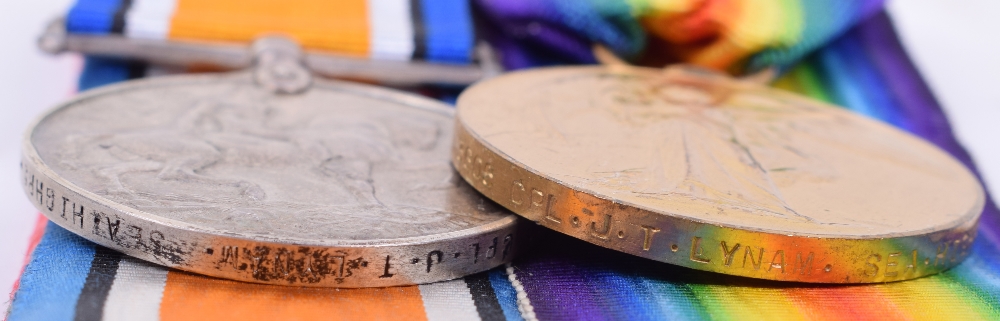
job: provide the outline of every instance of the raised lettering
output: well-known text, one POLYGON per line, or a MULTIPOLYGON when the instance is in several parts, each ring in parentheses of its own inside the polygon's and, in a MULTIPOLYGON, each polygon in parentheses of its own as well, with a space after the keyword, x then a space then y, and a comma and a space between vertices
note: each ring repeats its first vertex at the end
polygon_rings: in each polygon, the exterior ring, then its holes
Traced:
POLYGON ((77 211, 75 202, 71 204, 71 209, 73 216, 73 223, 76 224, 78 218, 79 220, 79 225, 81 229, 83 228, 84 220, 84 207, 82 204, 79 208, 79 211, 77 211))
POLYGON ((765 249, 761 247, 758 256, 755 261, 753 255, 752 247, 746 245, 745 250, 743 265, 744 269, 748 260, 748 256, 752 267, 756 270, 759 270, 763 261, 762 260, 765 249))
POLYGON ((44 186, 43 182, 40 181, 39 180, 35 186, 35 193, 38 199, 39 205, 42 206, 43 204, 43 192, 44 186))
POLYGON ((916 271, 916 267, 918 266, 917 261, 918 263, 918 254, 917 250, 912 250, 911 255, 911 259, 910 263, 907 264, 906 268, 903 273, 905 274, 903 275, 916 271))
POLYGON ((331 259, 335 262, 334 264, 338 267, 336 271, 335 277, 340 278, 346 277, 345 276, 345 266, 347 262, 346 256, 344 255, 341 255, 337 256, 330 256, 329 259, 331 259))
POLYGON ((442 260, 443 256, 443 252, 438 250, 434 250, 434 251, 429 252, 427 256, 427 265, 426 272, 430 273, 433 263, 434 265, 434 262, 432 258, 436 256, 437 258, 437 263, 440 264, 442 260))
POLYGON ((469 170, 471 169, 469 165, 473 165, 473 156, 472 151, 470 147, 465 147, 464 151, 465 159, 463 166, 465 168, 469 170))
POLYGON ((304 276, 311 280, 317 280, 318 278, 316 274, 318 272, 315 268, 315 263, 313 257, 314 255, 318 255, 314 252, 311 256, 309 252, 301 252, 305 255, 303 261, 302 270, 299 274, 304 276))
POLYGON ((644 232, 644 236, 642 248, 645 251, 651 250, 653 235, 661 230, 659 228, 642 225, 640 227, 644 232))
POLYGON ((710 263, 710 259, 703 257, 702 249, 700 246, 701 237, 692 237, 692 241, 689 255, 689 259, 694 262, 701 263, 705 264, 710 263))
POLYGON ((483 160, 479 157, 474 157, 474 161, 472 169, 472 175, 474 179, 478 180, 482 179, 481 171, 482 171, 483 160))
POLYGON ((275 251, 273 263, 273 269, 272 274, 279 275, 286 278, 289 274, 289 266, 292 262, 293 258, 290 253, 283 249, 280 248, 275 251))
POLYGON ((510 194, 511 199, 511 203, 516 207, 522 205, 524 201, 524 195, 523 195, 526 191, 525 187, 522 182, 518 180, 513 182, 511 188, 510 194))
POLYGON ((95 211, 92 211, 91 214, 93 218, 93 222, 92 233, 95 235, 100 235, 100 226, 101 220, 103 213, 95 211))
POLYGON ((390 261, 390 256, 387 255, 385 259, 384 269, 384 273, 378 277, 381 278, 390 278, 394 276, 394 274, 389 273, 391 268, 390 261))
POLYGON ((811 275, 811 271, 813 270, 812 265, 814 254, 813 252, 809 252, 804 262, 802 258, 801 252, 798 253, 796 253, 796 259, 797 263, 796 270, 792 272, 797 271, 801 275, 811 275))
POLYGON ((60 216, 64 219, 66 219, 66 216, 67 204, 70 200, 68 198, 64 197, 62 197, 63 202, 62 211, 61 215, 60 216))
POLYGON ((960 248, 961 240, 954 240, 954 244, 952 253, 950 257, 950 262, 955 262, 958 258, 961 253, 964 253, 964 251, 960 252, 956 250, 960 248))
POLYGON ((48 200, 47 204, 45 205, 48 210, 50 212, 54 210, 55 204, 55 194, 54 190, 50 188, 46 188, 46 197, 48 200))
POLYGON ((562 219, 554 215, 555 208, 553 205, 555 201, 554 196, 550 194, 547 197, 545 202, 546 206, 545 209, 546 219, 555 223, 560 224, 562 219))
POLYGON ((733 259, 733 254, 739 249, 741 245, 737 242, 730 250, 725 241, 721 241, 720 245, 723 251, 724 259, 723 265, 727 267, 731 266, 733 259))
POLYGON ((111 240, 115 240, 115 236, 116 237, 119 230, 120 223, 120 219, 116 219, 113 223, 110 219, 110 217, 106 216, 105 217, 106 221, 107 219, 108 226, 108 230, 109 236, 111 240))
POLYGON ((493 171, 492 162, 487 162, 481 165, 482 170, 481 171, 482 180, 481 178, 481 184, 486 187, 491 187, 492 185, 491 183, 494 176, 493 171))
POLYGON ((539 190, 532 187, 531 192, 530 198, 532 206, 540 207, 546 204, 548 202, 543 202, 546 200, 545 197, 546 194, 539 190))
POLYGON ((785 273, 785 258, 783 250, 777 250, 772 258, 772 262, 769 264, 768 273, 773 269, 781 269, 781 273, 785 273), (779 260, 780 257, 780 262, 779 260))
MULTIPOLYGON (((256 279, 267 279, 266 269, 263 265, 264 259, 265 261, 269 253, 268 253, 270 249, 266 247, 262 247, 258 246, 251 252, 249 256, 252 262, 251 266, 252 276, 256 279)), ((154 232, 150 235, 155 235, 160 232, 154 232)))
POLYGON ((132 225, 126 225, 124 232, 123 230, 124 239, 132 241, 132 246, 144 246, 142 235, 142 228, 132 225))
POLYGON ((895 277, 899 274, 896 270, 897 263, 896 258, 902 254, 899 252, 894 252, 887 255, 885 272, 884 273, 885 277, 895 277))
POLYGON ((591 222, 590 227, 591 235, 599 239, 607 240, 611 230, 612 216, 609 214, 604 214, 604 220, 603 225, 599 230, 597 227, 597 222, 591 222))
POLYGON ((235 269, 239 269, 238 263, 239 259, 239 247, 231 246, 223 246, 221 252, 222 259, 220 263, 224 263, 228 264, 235 269))
POLYGON ((504 241, 504 248, 502 252, 502 259, 506 259, 506 255, 507 256, 512 245, 513 234, 509 234, 505 236, 504 241))
POLYGON ((947 258, 949 246, 949 242, 942 242, 942 243, 938 245, 937 252, 935 257, 934 264, 934 265, 938 267, 939 261, 943 261, 947 258))
MULTIPOLYGON (((490 182, 493 177, 492 168, 492 164, 483 160, 483 159, 477 156, 478 157, 474 157, 474 161, 472 171, 472 175, 475 180, 484 186, 490 186, 490 182)), ((470 149, 469 154, 470 154, 469 159, 472 160, 471 151, 470 149)))
POLYGON ((476 243, 469 246, 473 248, 473 250, 474 264, 479 262, 478 261, 480 251, 480 247, 479 243, 476 243))
POLYGON ((492 259, 496 254, 498 243, 498 237, 494 237, 492 240, 492 245, 491 245, 487 248, 486 255, 486 259, 492 259))
POLYGON ((880 254, 872 254, 867 258, 866 263, 865 275, 872 277, 876 276, 879 271, 879 266, 876 264, 881 261, 882 257, 880 254))

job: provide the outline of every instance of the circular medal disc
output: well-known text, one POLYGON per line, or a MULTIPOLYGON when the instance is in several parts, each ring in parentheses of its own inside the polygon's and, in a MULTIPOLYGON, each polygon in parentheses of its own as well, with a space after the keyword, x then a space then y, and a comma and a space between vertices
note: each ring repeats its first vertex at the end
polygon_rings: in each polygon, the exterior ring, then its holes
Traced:
POLYGON ((377 287, 426 283, 457 278, 501 265, 514 257, 516 216, 479 195, 454 172, 449 160, 453 121, 451 109, 443 104, 409 94, 363 85, 318 81, 304 94, 274 95, 254 84, 249 72, 223 75, 183 76, 134 81, 88 92, 50 111, 29 130, 23 148, 22 174, 25 191, 38 208, 53 222, 96 243, 154 263, 220 278, 270 284, 330 287, 377 287))
POLYGON ((475 85, 459 97, 453 162, 463 177, 482 193, 507 208, 546 227, 601 246, 642 257, 701 270, 772 280, 829 283, 861 283, 903 280, 936 273, 955 265, 968 255, 985 196, 973 175, 955 159, 928 143, 896 129, 836 107, 771 88, 688 67, 674 67, 662 70, 640 68, 568 67, 513 73, 475 85))

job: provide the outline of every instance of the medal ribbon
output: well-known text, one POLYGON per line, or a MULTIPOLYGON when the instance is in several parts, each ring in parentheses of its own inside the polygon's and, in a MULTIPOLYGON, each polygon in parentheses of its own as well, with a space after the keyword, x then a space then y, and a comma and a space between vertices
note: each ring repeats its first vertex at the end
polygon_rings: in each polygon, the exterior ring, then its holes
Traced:
POLYGON ((505 66, 510 69, 556 64, 596 62, 591 51, 593 44, 602 44, 618 55, 637 63, 658 66, 668 63, 685 62, 736 72, 759 70, 774 65, 789 66, 882 8, 883 0, 819 1, 772 0, 752 1, 690 0, 545 0, 346 0, 342 1, 294 0, 277 2, 264 0, 78 0, 67 16, 67 31, 77 34, 117 34, 130 38, 143 39, 247 42, 266 34, 280 33, 295 38, 304 48, 379 60, 419 60, 448 63, 470 63, 475 37, 471 8, 478 7, 486 21, 485 35, 499 52, 505 66))
POLYGON ((354 0, 333 1, 311 0, 278 1, 258 0, 243 1, 229 0, 78 0, 66 16, 67 31, 71 33, 102 35, 116 34, 130 38, 159 40, 249 42, 266 34, 282 34, 297 40, 305 49, 320 50, 343 55, 381 60, 424 60, 433 62, 466 64, 470 62, 474 39, 473 27, 469 3, 463 0, 354 0))
MULTIPOLYGON (((561 237, 536 243, 538 256, 520 258, 514 266, 439 284, 381 289, 307 289, 246 284, 173 271, 95 249, 95 245, 50 223, 31 256, 12 304, 9 320, 63 320, 84 319, 176 320, 217 318, 251 320, 311 318, 402 319, 468 319, 499 320, 667 319, 682 320, 723 319, 842 320, 875 319, 997 319, 1000 302, 1000 214, 992 201, 987 203, 969 259, 945 273, 910 281, 871 285, 825 286, 748 281, 656 263, 561 237)), ((804 56, 775 85, 834 103, 903 128, 938 145, 973 169, 972 160, 955 138, 943 110, 902 47, 887 15, 877 12, 882 1, 802 1, 797 12, 809 12, 795 31, 769 31, 775 41, 729 41, 737 46, 712 46, 744 32, 766 40, 768 35, 735 28, 722 8, 742 1, 582 1, 479 0, 479 4, 496 30, 489 38, 508 67, 519 68, 566 62, 594 62, 589 45, 599 41, 623 57, 634 59, 660 49, 650 35, 671 34, 673 41, 691 44, 685 51, 675 47, 666 51, 687 57, 702 57, 711 64, 728 67, 736 60, 748 65, 789 64, 804 56), (744 48, 731 55, 713 54, 732 47, 744 48), (652 23, 684 16, 675 25, 652 23), (662 12, 640 20, 641 12, 662 12)), ((118 30, 123 35, 128 25, 117 1, 80 0, 67 19, 72 33, 114 34, 115 19, 124 20, 118 30)), ((121 81, 131 73, 128 66, 90 59, 83 79, 94 85, 111 80, 94 75, 117 75, 121 81)), ((167 40, 174 27, 169 21, 161 32, 167 40)), ((784 2, 764 2, 756 10, 776 7, 784 2)), ((159 17, 175 17, 174 11, 159 17)))

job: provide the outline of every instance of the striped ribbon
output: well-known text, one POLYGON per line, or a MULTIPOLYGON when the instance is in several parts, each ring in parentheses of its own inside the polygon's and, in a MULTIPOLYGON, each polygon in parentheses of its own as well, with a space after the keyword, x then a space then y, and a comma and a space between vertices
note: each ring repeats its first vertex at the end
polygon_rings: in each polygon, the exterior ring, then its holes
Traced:
POLYGON ((504 64, 511 69, 534 67, 540 65, 595 62, 591 50, 591 43, 600 43, 623 57, 639 63, 660 66, 666 63, 682 61, 716 69, 728 69, 733 71, 758 70, 766 67, 790 65, 841 34, 854 25, 880 11, 885 0, 848 0, 826 1, 789 0, 483 0, 474 0, 497 31, 487 37, 501 53, 504 64))
POLYGON ((325 319, 362 320, 477 320, 517 319, 518 311, 512 300, 514 296, 507 272, 499 269, 456 280, 416 286, 362 289, 303 288, 260 285, 210 278, 169 269, 130 257, 93 244, 49 222, 26 274, 22 281, 10 320, 269 320, 302 320, 325 319), (44 271, 34 270, 40 266, 50 267, 44 271))
MULTIPOLYGON (((419 286, 372 289, 312 289, 257 285, 215 279, 166 269, 131 259, 101 248, 49 222, 22 275, 9 320, 177 320, 200 319, 281 320, 309 319, 508 320, 693 320, 922 319, 1000 319, 1000 213, 992 200, 988 200, 969 259, 943 274, 913 280, 886 284, 837 286, 778 283, 697 271, 650 261, 598 247, 541 228, 530 252, 509 268, 501 268, 455 281, 419 286)), ((900 44, 887 16, 882 12, 806 58, 776 82, 776 86, 846 106, 855 111, 893 124, 937 144, 973 169, 972 160, 956 140, 942 110, 900 44)), ((93 58, 88 60, 81 87, 138 76, 137 67, 93 58)))
POLYGON ((306 49, 321 50, 339 54, 381 60, 424 60, 433 62, 465 64, 470 63, 475 39, 469 3, 464 0, 292 0, 286 1, 250 0, 78 0, 68 13, 66 19, 67 32, 99 35, 116 34, 138 39, 249 42, 265 34, 280 33, 295 39, 306 49))

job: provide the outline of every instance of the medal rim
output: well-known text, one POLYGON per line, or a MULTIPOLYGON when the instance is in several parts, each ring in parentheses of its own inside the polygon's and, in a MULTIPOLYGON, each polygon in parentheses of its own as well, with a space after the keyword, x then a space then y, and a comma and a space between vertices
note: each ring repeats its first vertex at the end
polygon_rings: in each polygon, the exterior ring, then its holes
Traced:
MULTIPOLYGON (((973 174, 953 156, 927 141, 877 120, 865 118, 845 110, 835 110, 901 133, 929 146, 955 163, 976 186, 977 194, 971 208, 948 224, 902 233, 865 235, 859 236, 762 230, 672 213, 622 201, 587 189, 574 187, 524 164, 498 149, 469 128, 463 117, 463 100, 460 95, 456 108, 455 127, 455 141, 452 152, 452 161, 462 177, 481 193, 517 214, 555 231, 603 247, 656 261, 719 273, 780 281, 819 283, 876 283, 906 280, 938 273, 960 263, 968 255, 967 251, 975 237, 978 222, 985 204, 985 193, 973 174), (865 257, 853 257, 848 261, 838 261, 835 270, 842 270, 831 274, 831 266, 827 265, 824 276, 821 268, 816 276, 795 273, 774 275, 757 271, 727 270, 699 259, 695 253, 696 246, 701 251, 700 241, 708 242, 710 238, 694 236, 700 233, 730 235, 745 239, 768 240, 767 248, 773 250, 775 244, 786 247, 820 243, 818 247, 828 251, 834 248, 879 256, 887 248, 901 248, 896 243, 913 245, 913 266, 917 265, 917 250, 924 254, 932 252, 935 245, 939 252, 943 243, 946 257, 948 246, 955 248, 941 268, 935 259, 934 266, 928 267, 931 256, 925 256, 924 270, 904 275, 878 275, 870 276, 858 271, 868 263, 865 257), (565 220, 570 213, 561 213, 561 221, 550 221, 548 214, 530 207, 520 208, 505 201, 503 192, 491 190, 474 177, 476 169, 470 168, 472 154, 477 154, 475 163, 489 164, 494 169, 490 177, 509 176, 511 182, 530 182, 536 186, 550 187, 545 192, 558 200, 580 201, 579 195, 599 203, 595 205, 586 202, 588 207, 601 208, 619 207, 607 220, 622 224, 628 221, 653 221, 663 230, 679 225, 680 234, 690 238, 690 259, 687 246, 675 241, 670 251, 649 252, 648 242, 640 251, 633 236, 630 244, 620 231, 617 239, 607 234, 603 239, 592 237, 586 232, 585 223, 570 227, 565 220), (525 171, 520 174, 501 173, 503 166, 511 166, 510 172, 525 171), (682 258, 672 257, 670 253, 685 256, 682 258), (843 272, 845 266, 852 271, 843 272), (632 210, 622 210, 621 205, 632 210), (962 252, 956 252, 961 245, 962 252)), ((521 75, 530 74, 550 76, 557 72, 592 75, 612 68, 596 66, 583 67, 549 67, 516 72, 521 75)), ((884 254, 886 264, 891 256, 905 254, 904 261, 909 259, 907 250, 884 254)), ((769 91, 804 99, 808 98, 766 87, 769 91)), ((634 68, 640 72, 653 72, 652 68, 634 68)), ((508 188, 503 179, 501 188, 508 188)), ((703 243, 705 250, 711 244, 703 243)), ((654 234, 646 230, 647 237, 654 234)), ((473 92, 471 88, 462 95, 473 92)))
MULTIPOLYGON (((957 159, 949 153, 922 138, 901 130, 893 126, 876 119, 870 119, 830 104, 814 101, 820 104, 829 105, 834 112, 845 114, 864 122, 870 122, 910 137, 927 146, 954 162, 975 185, 977 194, 971 208, 946 227, 939 229, 930 228, 911 231, 906 233, 884 234, 874 234, 856 237, 852 237, 834 234, 809 233, 749 228, 729 223, 715 222, 706 219, 675 214, 667 211, 652 208, 615 199, 584 187, 573 187, 555 178, 549 176, 517 160, 490 144, 477 133, 470 129, 461 116, 461 105, 456 104, 455 118, 456 126, 455 136, 457 142, 459 129, 469 135, 485 148, 496 155, 524 170, 555 183, 564 188, 583 193, 602 200, 628 206, 651 213, 691 221, 697 223, 715 225, 733 229, 780 235, 792 235, 812 238, 849 240, 856 239, 879 239, 915 236, 961 227, 979 219, 985 206, 985 192, 975 175, 957 159)), ((545 67, 511 73, 521 74, 551 72, 555 70, 563 71, 576 70, 610 70, 609 68, 598 66, 561 66, 559 67, 545 67)), ((784 95, 791 95, 799 99, 814 100, 807 97, 777 89, 765 87, 769 90, 784 95)), ((638 70, 652 71, 656 69, 644 67, 629 67, 638 70)), ((479 186, 467 178, 467 181, 479 190, 479 186)), ((454 167, 459 168, 455 163, 455 154, 452 160, 454 167)), ((490 79, 476 84, 480 85, 488 83, 490 79)), ((465 172, 459 172, 465 179, 465 172)), ((494 200, 498 204, 505 204, 494 200)))

